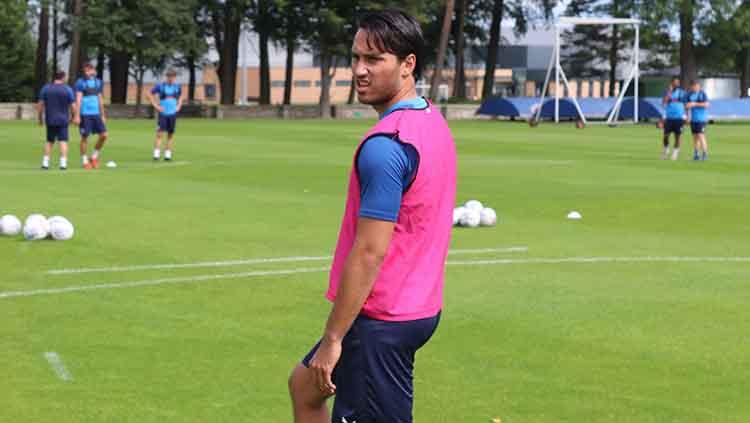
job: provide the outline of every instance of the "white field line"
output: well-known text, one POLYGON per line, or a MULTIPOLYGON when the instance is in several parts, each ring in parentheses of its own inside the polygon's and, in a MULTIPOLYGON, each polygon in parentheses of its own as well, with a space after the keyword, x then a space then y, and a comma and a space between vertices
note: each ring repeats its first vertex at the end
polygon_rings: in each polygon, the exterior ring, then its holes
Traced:
POLYGON ((478 260, 452 261, 448 262, 448 265, 501 265, 524 264, 554 264, 577 263, 585 264, 590 263, 616 263, 661 262, 750 262, 750 257, 701 257, 679 256, 644 256, 640 257, 574 257, 552 258, 501 259, 478 260))
MULTIPOLYGON (((0 299, 18 297, 60 294, 96 290, 114 289, 171 284, 185 284, 208 281, 268 276, 276 276, 306 273, 320 273, 329 271, 329 267, 320 267, 316 268, 302 268, 268 271, 261 271, 207 275, 201 275, 189 277, 179 277, 123 282, 72 286, 56 288, 0 292, 0 299)), ((679 256, 644 256, 642 257, 582 257, 507 259, 448 261, 447 266, 466 266, 532 264, 559 264, 576 263, 581 264, 614 263, 672 262, 725 262, 750 263, 750 257, 701 257, 679 256)))
MULTIPOLYGON (((87 268, 53 269, 46 272, 47 274, 52 275, 80 274, 85 273, 110 273, 149 270, 168 270, 192 268, 224 267, 237 266, 260 264, 283 263, 325 261, 331 260, 332 256, 298 256, 267 258, 244 259, 221 261, 212 261, 188 263, 155 264, 145 265, 115 266, 109 267, 87 268)), ((449 255, 466 254, 480 254, 501 253, 524 252, 528 251, 528 247, 522 246, 495 248, 477 249, 459 249, 450 251, 449 255)))
POLYGON ((44 357, 51 367, 59 379, 66 381, 70 381, 73 379, 72 376, 63 363, 61 357, 55 352, 45 352, 44 357))
POLYGON ((315 273, 328 271, 329 267, 322 267, 318 268, 303 268, 269 271, 259 271, 206 275, 201 275, 189 277, 179 277, 134 281, 109 283, 71 286, 56 288, 14 291, 0 292, 0 299, 7 298, 59 294, 85 291, 153 286, 169 284, 181 284, 220 280, 255 277, 287 275, 305 273, 315 273))

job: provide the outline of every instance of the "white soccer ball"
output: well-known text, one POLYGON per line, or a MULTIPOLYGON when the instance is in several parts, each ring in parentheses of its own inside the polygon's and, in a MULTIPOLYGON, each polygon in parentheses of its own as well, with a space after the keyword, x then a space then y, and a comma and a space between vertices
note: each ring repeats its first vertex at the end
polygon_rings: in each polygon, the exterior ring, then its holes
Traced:
POLYGON ((480 201, 474 200, 471 200, 467 201, 464 207, 467 209, 472 210, 480 211, 484 208, 482 203, 480 201))
POLYGON ((27 217, 24 223, 23 232, 25 239, 33 241, 43 239, 48 236, 50 227, 49 223, 43 215, 37 214, 33 214, 27 217))
POLYGON ((112 161, 108 161, 106 164, 106 167, 109 168, 116 168, 117 166, 116 162, 112 161))
POLYGON ((466 227, 474 228, 479 226, 481 221, 480 211, 475 209, 467 209, 465 213, 461 217, 459 221, 459 225, 466 227))
POLYGON ((480 224, 483 226, 495 226, 497 222, 497 216, 495 210, 491 208, 484 208, 480 213, 480 224))
POLYGON ((466 207, 458 207, 454 209, 453 214, 453 225, 455 226, 459 224, 461 218, 466 211, 466 207))
POLYGON ((74 232, 74 227, 71 222, 67 219, 61 216, 53 216, 48 219, 49 225, 49 234, 54 240, 63 241, 72 239, 74 232))
POLYGON ((16 216, 12 215, 4 215, 0 220, 0 234, 7 236, 16 236, 21 233, 22 226, 20 220, 16 216))

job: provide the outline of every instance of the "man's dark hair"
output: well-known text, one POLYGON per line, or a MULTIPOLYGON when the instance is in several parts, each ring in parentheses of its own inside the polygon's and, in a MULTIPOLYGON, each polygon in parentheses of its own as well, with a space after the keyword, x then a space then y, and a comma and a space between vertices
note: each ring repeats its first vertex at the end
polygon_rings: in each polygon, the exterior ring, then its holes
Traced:
POLYGON ((61 70, 57 70, 54 74, 54 79, 57 80, 64 80, 66 76, 66 72, 61 70))
POLYGON ((404 60, 408 55, 412 54, 416 55, 416 63, 413 75, 416 81, 421 79, 424 62, 425 41, 420 24, 410 15, 402 11, 394 9, 384 9, 386 10, 368 12, 360 17, 359 28, 367 31, 368 41, 368 46, 377 48, 378 50, 396 55, 400 60, 404 60))
POLYGON ((680 81, 682 79, 678 76, 673 76, 671 80, 672 82, 676 81, 680 81))
POLYGON ((176 70, 172 68, 171 68, 167 70, 166 75, 169 76, 176 76, 177 74, 176 70))
POLYGON ((94 67, 90 62, 86 62, 88 63, 83 64, 82 68, 85 69, 93 69, 94 67))
POLYGON ((691 80, 690 84, 693 85, 699 84, 699 81, 694 79, 695 80, 691 80))

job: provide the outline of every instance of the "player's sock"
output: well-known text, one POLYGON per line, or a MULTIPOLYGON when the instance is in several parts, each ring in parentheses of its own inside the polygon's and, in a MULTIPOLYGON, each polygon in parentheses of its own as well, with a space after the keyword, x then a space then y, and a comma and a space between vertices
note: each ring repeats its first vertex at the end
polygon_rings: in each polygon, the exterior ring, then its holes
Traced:
POLYGON ((94 160, 98 160, 98 159, 100 152, 98 149, 94 149, 94 150, 91 157, 93 161, 94 160))
POLYGON ((663 148, 662 159, 665 160, 669 157, 670 148, 667 146, 663 148))
POLYGON ((61 156, 59 164, 60 169, 67 169, 67 158, 61 156))
POLYGON ((159 160, 161 152, 160 153, 160 149, 156 148, 153 152, 153 159, 155 160, 159 160))
POLYGON ((675 148, 673 151, 671 159, 673 160, 677 160, 678 158, 680 149, 679 148, 675 148))
POLYGON ((89 162, 87 155, 83 155, 82 158, 82 163, 83 165, 87 165, 89 162))
POLYGON ((698 150, 694 150, 694 153, 693 160, 699 160, 700 156, 699 157, 699 152, 698 150))
POLYGON ((43 156, 42 164, 42 168, 45 169, 49 168, 49 160, 50 160, 49 156, 45 155, 46 156, 43 156))
POLYGON ((172 158, 172 154, 171 150, 165 150, 164 154, 165 160, 171 160, 172 158))

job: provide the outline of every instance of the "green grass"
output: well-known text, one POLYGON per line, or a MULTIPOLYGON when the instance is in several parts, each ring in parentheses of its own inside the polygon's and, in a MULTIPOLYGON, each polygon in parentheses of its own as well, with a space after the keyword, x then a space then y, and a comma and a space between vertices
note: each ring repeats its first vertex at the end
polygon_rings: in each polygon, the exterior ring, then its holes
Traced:
MULTIPOLYGON (((417 355, 415 416, 417 422, 486 422, 500 416, 505 423, 592 422, 747 422, 750 418, 750 310, 750 262, 633 262, 621 263, 499 264, 448 267, 444 316, 435 338, 417 355)), ((63 243, 0 238, 0 292, 322 266, 327 262, 293 263, 52 275, 50 269, 216 261, 252 258, 331 254, 337 234, 352 151, 369 122, 181 120, 176 163, 150 162, 153 121, 110 122, 111 139, 103 158, 116 160, 120 167, 90 172, 78 171, 78 155, 72 154, 70 171, 39 172, 42 130, 26 122, 0 122, 0 214, 63 214, 76 224, 76 239, 63 243)), ((0 299, 0 422, 290 422, 286 375, 319 337, 329 306, 324 299, 326 273, 262 276, 0 299), (67 382, 58 379, 42 356, 47 350, 59 353, 74 379, 67 382)), ((686 257, 750 257, 748 125, 710 126, 711 160, 703 164, 688 161, 692 148, 684 147, 681 162, 659 161, 659 133, 652 127, 591 127, 585 130, 547 124, 533 130, 522 124, 491 122, 454 122, 452 126, 459 150, 459 201, 476 198, 498 209, 500 223, 496 228, 454 231, 453 249, 529 246, 528 253, 469 255, 460 259, 671 256, 686 257), (564 218, 569 210, 579 210, 585 218, 575 223, 564 218)))

